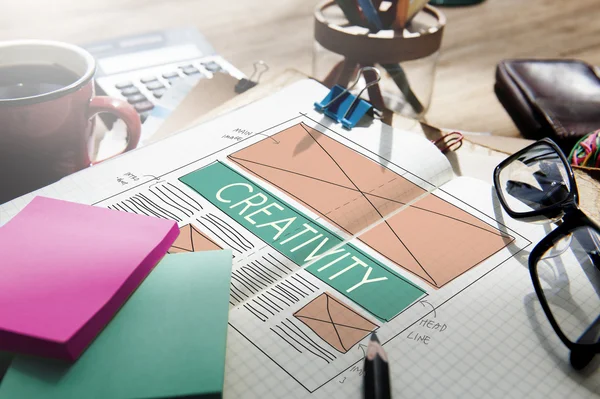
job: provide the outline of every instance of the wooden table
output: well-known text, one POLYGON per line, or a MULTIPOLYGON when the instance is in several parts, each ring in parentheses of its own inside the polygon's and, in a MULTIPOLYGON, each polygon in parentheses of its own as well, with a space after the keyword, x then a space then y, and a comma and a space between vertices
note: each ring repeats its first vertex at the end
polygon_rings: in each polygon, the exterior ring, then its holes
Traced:
MULTIPOLYGON (((246 73, 251 73, 253 61, 264 59, 275 73, 292 68, 311 74, 313 13, 317 0, 253 0, 249 1, 187 0, 83 0, 4 0, 0 20, 0 40, 23 38, 45 38, 80 43, 106 39, 111 37, 186 25, 195 26, 204 33, 219 52, 246 73)), ((443 8, 448 20, 439 63, 431 109, 427 115, 428 122, 436 126, 516 136, 518 132, 493 93, 495 64, 502 59, 515 57, 524 58, 563 57, 578 58, 600 66, 600 0, 488 0, 481 5, 461 8, 443 8)))

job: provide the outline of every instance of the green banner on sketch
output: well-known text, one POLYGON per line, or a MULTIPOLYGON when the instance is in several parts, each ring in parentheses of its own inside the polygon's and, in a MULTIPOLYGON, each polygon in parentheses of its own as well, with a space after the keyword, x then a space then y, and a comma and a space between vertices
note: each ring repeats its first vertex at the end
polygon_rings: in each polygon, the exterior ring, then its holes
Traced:
POLYGON ((306 270, 380 319, 388 321, 422 296, 425 292, 406 280, 349 243, 337 248, 343 239, 258 185, 222 163, 216 162, 182 177, 181 181, 196 191, 221 210, 272 247, 299 265, 310 264, 306 270))

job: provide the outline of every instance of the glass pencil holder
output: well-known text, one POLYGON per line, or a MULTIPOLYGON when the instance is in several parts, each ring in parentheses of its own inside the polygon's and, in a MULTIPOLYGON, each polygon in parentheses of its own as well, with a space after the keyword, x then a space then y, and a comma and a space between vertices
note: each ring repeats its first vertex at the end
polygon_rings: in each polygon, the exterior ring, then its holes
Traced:
MULTIPOLYGON (((390 28, 373 34, 365 27, 350 24, 341 10, 334 1, 329 0, 319 4, 314 13, 315 24, 314 33, 313 66, 312 75, 328 87, 338 84, 346 88, 354 79, 361 67, 370 66, 377 67, 382 77, 379 84, 368 89, 368 100, 378 109, 416 119, 422 119, 430 106, 437 63, 446 19, 440 11, 428 5, 401 31, 396 31, 390 28)), ((367 83, 363 81, 361 85, 357 85, 356 92, 367 83)))

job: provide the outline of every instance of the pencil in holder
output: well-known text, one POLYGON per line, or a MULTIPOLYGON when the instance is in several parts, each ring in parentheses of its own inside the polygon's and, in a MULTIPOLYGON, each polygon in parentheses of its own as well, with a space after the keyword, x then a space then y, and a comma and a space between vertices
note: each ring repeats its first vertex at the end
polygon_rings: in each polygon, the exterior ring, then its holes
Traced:
POLYGON ((337 84, 346 88, 361 67, 376 67, 383 76, 379 84, 368 89, 368 100, 377 108, 417 119, 421 119, 428 110, 431 100, 434 79, 445 22, 445 16, 433 7, 427 6, 401 31, 386 29, 373 33, 366 27, 354 25, 349 22, 344 13, 334 1, 329 0, 318 4, 314 14, 315 21, 313 63, 313 76, 330 88, 337 84))

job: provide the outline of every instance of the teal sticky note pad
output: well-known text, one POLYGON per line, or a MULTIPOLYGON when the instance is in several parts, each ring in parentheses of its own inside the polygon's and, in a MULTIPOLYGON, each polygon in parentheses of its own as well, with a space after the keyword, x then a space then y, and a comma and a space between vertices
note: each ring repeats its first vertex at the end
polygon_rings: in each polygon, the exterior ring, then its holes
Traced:
POLYGON ((0 386, 0 398, 41 399, 169 398, 180 397, 221 397, 223 386, 229 300, 229 290, 232 261, 231 250, 170 254, 160 262, 78 361, 72 364, 54 360, 22 356, 15 357, 0 386))

